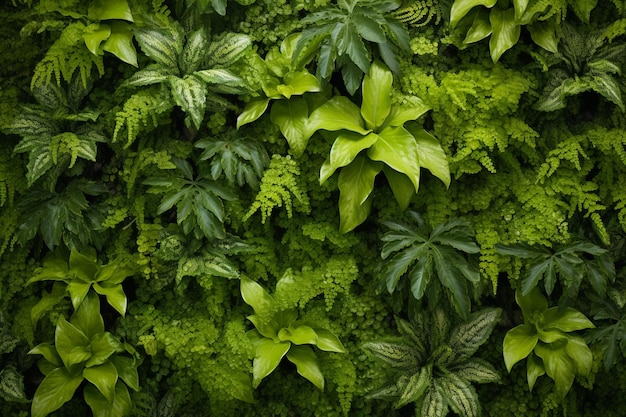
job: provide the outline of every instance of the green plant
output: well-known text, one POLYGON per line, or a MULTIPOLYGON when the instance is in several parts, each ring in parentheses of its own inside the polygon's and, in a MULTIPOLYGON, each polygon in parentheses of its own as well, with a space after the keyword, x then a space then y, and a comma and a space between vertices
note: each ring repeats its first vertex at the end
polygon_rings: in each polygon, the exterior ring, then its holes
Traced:
POLYGON ((204 236, 208 238, 225 238, 223 200, 232 200, 236 198, 218 182, 210 180, 209 175, 202 172, 195 176, 191 163, 181 158, 173 157, 172 161, 177 168, 173 172, 160 177, 152 177, 145 180, 142 184, 150 186, 146 192, 157 194, 165 194, 157 210, 157 216, 164 213, 176 206, 176 219, 185 234, 193 234, 198 240, 204 236))
POLYGON ((572 307, 554 307, 548 308, 548 301, 541 293, 538 288, 534 288, 527 295, 523 295, 521 291, 516 291, 516 302, 521 308, 524 319, 524 323, 508 331, 503 341, 503 354, 506 367, 509 372, 517 362, 526 359, 527 369, 527 379, 529 387, 532 391, 537 379, 545 374, 554 380, 557 392, 562 398, 570 390, 576 375, 587 376, 591 370, 593 359, 592 353, 583 338, 572 333, 578 330, 590 329, 596 327, 582 313, 572 307))
POLYGON ((24 379, 23 373, 16 367, 16 363, 10 359, 9 355, 13 352, 20 343, 20 340, 13 336, 9 328, 7 320, 5 320, 4 315, 0 311, 0 358, 2 361, 2 367, 0 367, 0 398, 8 402, 28 403, 29 401, 25 392, 24 379))
POLYGON ((187 34, 178 22, 167 21, 158 26, 155 21, 154 27, 145 27, 135 30, 135 37, 141 48, 142 52, 156 62, 136 72, 124 82, 125 87, 139 87, 157 84, 164 84, 170 89, 172 105, 178 105, 187 115, 186 124, 199 129, 204 117, 207 107, 224 108, 233 108, 232 104, 221 97, 218 93, 239 93, 244 91, 242 79, 228 69, 241 58, 251 43, 250 37, 241 34, 229 33, 211 40, 207 28, 202 28, 187 34))
POLYGON ((368 394, 368 398, 393 400, 396 409, 412 402, 416 404, 416 415, 424 417, 441 417, 448 414, 448 408, 458 415, 465 417, 477 417, 481 415, 481 407, 473 383, 483 383, 498 382, 500 377, 495 369, 489 362, 473 356, 481 345, 485 343, 500 318, 500 309, 485 309, 471 315, 467 320, 450 329, 450 321, 444 310, 436 309, 430 313, 421 312, 410 322, 400 318, 395 319, 402 338, 391 341, 368 342, 363 346, 376 358, 394 371, 390 381, 378 389, 368 394))
POLYGON ((555 287, 558 275, 563 289, 563 298, 576 298, 584 277, 588 280, 595 292, 601 295, 605 294, 608 283, 615 281, 615 267, 612 260, 606 250, 588 241, 579 241, 564 245, 560 245, 552 249, 545 247, 535 247, 525 244, 510 245, 508 246, 499 244, 495 246, 499 253, 519 257, 528 260, 525 266, 525 273, 521 281, 521 294, 526 296, 537 286, 540 280, 544 279, 544 287, 546 294, 551 295, 555 287))
POLYGON ((56 303, 56 294, 69 294, 75 311, 81 305, 92 288, 97 294, 104 295, 111 306, 123 316, 126 312, 127 298, 123 290, 122 283, 127 277, 134 275, 135 271, 123 265, 117 260, 103 266, 99 263, 94 253, 81 253, 73 248, 69 254, 69 260, 65 251, 57 250, 49 253, 44 259, 43 266, 35 271, 34 275, 27 281, 27 285, 42 281, 48 281, 63 282, 64 284, 50 294, 43 296, 37 305, 33 307, 31 316, 33 323, 37 322, 41 315, 50 304, 56 303))
POLYGON ((625 86, 621 76, 626 48, 626 43, 622 41, 613 42, 613 38, 624 34, 624 28, 616 34, 611 33, 614 25, 603 30, 591 29, 586 26, 563 23, 561 28, 563 35, 562 40, 557 53, 546 58, 545 64, 549 66, 548 77, 543 92, 535 104, 535 108, 542 111, 555 111, 566 107, 566 98, 588 91, 592 91, 599 94, 611 102, 619 106, 622 111, 626 110, 622 97, 622 92, 625 86))
MULTIPOLYGON (((247 334, 255 349, 255 354, 253 362, 253 388, 258 387, 262 380, 277 368, 283 357, 287 357, 289 361, 296 365, 297 372, 321 390, 324 390, 324 377, 321 371, 316 354, 310 345, 313 345, 324 351, 344 353, 345 349, 337 337, 329 331, 323 328, 311 326, 308 322, 298 320, 298 311, 292 308, 283 309, 275 303, 274 299, 261 285, 242 275, 240 290, 244 301, 253 308, 254 314, 247 317, 254 325, 256 329, 250 330, 247 334)), ((277 282, 276 291, 278 293, 295 284, 287 273, 277 282)))
MULTIPOLYGON (((566 5, 552 5, 548 2, 530 2, 526 0, 501 1, 495 0, 455 0, 451 7, 450 18, 450 27, 466 35, 462 42, 462 48, 472 43, 480 41, 490 36, 490 51, 493 62, 497 62, 503 54, 517 43, 520 37, 522 26, 526 27, 530 33, 532 40, 541 47, 556 54, 558 41, 557 32, 557 18, 560 7, 566 7, 566 5)), ((585 3, 586 10, 575 8, 577 13, 589 20, 589 14, 595 3, 589 7, 589 2, 584 1, 575 3, 585 3)))
POLYGON ((607 371, 619 361, 618 351, 622 357, 626 356, 626 315, 623 310, 625 305, 624 292, 614 288, 611 288, 604 297, 597 294, 588 294, 587 297, 592 301, 591 314, 594 320, 598 324, 596 328, 589 331, 586 338, 589 342, 597 344, 602 347, 603 361, 604 370, 607 371))
POLYGON ((345 87, 352 95, 358 88, 364 74, 367 74, 374 58, 372 51, 363 40, 370 42, 378 47, 378 55, 393 72, 399 73, 398 48, 406 53, 410 50, 408 33, 405 27, 389 14, 400 6, 400 2, 381 0, 338 0, 336 5, 330 5, 321 11, 312 13, 301 20, 309 26, 302 33, 292 57, 297 62, 306 61, 319 49, 317 64, 317 75, 323 79, 328 79, 336 68, 341 68, 345 87))
POLYGON ((13 150, 16 154, 28 153, 27 175, 28 185, 31 186, 46 173, 53 174, 48 183, 48 188, 53 190, 57 179, 66 168, 71 169, 81 160, 95 162, 97 155, 97 144, 107 140, 99 126, 95 124, 99 116, 99 112, 88 108, 80 108, 90 89, 83 86, 79 77, 75 76, 66 88, 52 83, 46 83, 33 88, 32 93, 39 104, 25 106, 15 119, 5 129, 6 133, 16 134, 23 137, 13 150))
POLYGON ((39 369, 45 376, 35 392, 31 409, 32 417, 44 417, 60 408, 74 396, 75 392, 84 381, 88 382, 83 391, 85 401, 91 407, 94 417, 122 417, 127 415, 131 407, 131 398, 127 387, 139 390, 138 375, 134 358, 124 354, 133 352, 113 335, 105 331, 103 319, 100 313, 100 304, 98 295, 90 291, 68 321, 64 317, 59 318, 55 331, 55 344, 41 343, 31 350, 29 354, 38 354, 44 356, 38 362, 39 369))
POLYGON ((300 35, 291 35, 281 42, 280 48, 274 47, 267 53, 265 59, 257 64, 263 69, 261 84, 265 97, 255 98, 249 101, 237 119, 237 129, 246 124, 254 121, 263 115, 273 100, 270 112, 270 118, 273 123, 277 124, 288 142, 290 147, 297 157, 305 151, 309 135, 303 129, 309 116, 310 107, 304 98, 296 98, 292 96, 301 96, 308 92, 321 92, 321 82, 302 65, 294 65, 292 58, 300 35))
POLYGON ((433 308, 439 305, 445 293, 453 307, 462 317, 467 318, 470 312, 470 288, 468 288, 468 281, 476 288, 480 282, 480 274, 478 268, 468 257, 481 251, 474 239, 474 234, 468 222, 456 219, 442 224, 434 228, 429 227, 418 213, 412 211, 408 213, 415 225, 391 221, 386 221, 382 223, 390 229, 380 238, 384 243, 381 254, 383 261, 379 274, 389 292, 400 290, 410 291, 413 297, 419 301, 427 295, 429 307, 433 308), (387 258, 395 252, 391 259, 387 258), (400 280, 406 275, 406 280, 400 280))
POLYGON ((308 122, 309 133, 321 130, 338 131, 328 157, 320 169, 320 183, 324 183, 338 168, 343 168, 338 178, 340 225, 341 232, 348 232, 366 220, 371 208, 375 177, 383 171, 401 209, 407 209, 413 194, 418 192, 421 166, 426 168, 448 186, 450 182, 450 175, 445 153, 435 138, 421 127, 404 124, 416 120, 430 109, 418 98, 401 106, 392 104, 391 96, 393 77, 390 71, 381 63, 376 61, 371 66, 363 81, 362 92, 363 100, 360 108, 346 97, 335 96, 312 112, 308 122))

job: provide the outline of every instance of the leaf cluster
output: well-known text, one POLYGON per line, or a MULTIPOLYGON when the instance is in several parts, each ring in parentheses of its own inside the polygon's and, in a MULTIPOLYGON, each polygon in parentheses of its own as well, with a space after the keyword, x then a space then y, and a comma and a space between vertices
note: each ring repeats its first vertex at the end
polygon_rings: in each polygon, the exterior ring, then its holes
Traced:
POLYGON ((416 404, 416 414, 425 417, 444 417, 450 410, 463 417, 477 417, 481 415, 481 407, 473 383, 483 383, 498 382, 500 377, 494 367, 488 362, 482 359, 473 357, 481 345, 485 343, 499 320, 500 309, 484 309, 469 316, 467 320, 452 328, 448 317, 444 310, 436 309, 431 312, 421 312, 410 322, 397 317, 396 322, 402 338, 392 341, 381 341, 367 342, 364 346, 375 358, 394 371, 391 380, 378 389, 368 394, 368 398, 393 400, 396 409, 412 402, 416 404))

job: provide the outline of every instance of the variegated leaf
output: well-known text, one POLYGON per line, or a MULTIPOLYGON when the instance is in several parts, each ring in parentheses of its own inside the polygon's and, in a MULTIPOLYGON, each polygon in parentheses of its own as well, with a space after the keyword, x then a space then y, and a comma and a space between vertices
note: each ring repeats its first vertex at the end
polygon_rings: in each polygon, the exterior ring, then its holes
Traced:
POLYGON ((471 384, 463 380, 454 374, 447 374, 446 376, 438 379, 443 395, 454 412, 463 417, 476 417, 480 416, 480 405, 478 401, 477 393, 471 384))
POLYGON ((15 366, 10 364, 0 371, 0 397, 9 402, 16 402, 25 403, 29 402, 25 392, 23 375, 17 370, 15 366))
POLYGON ((432 365, 428 365, 423 367, 417 372, 410 377, 403 390, 398 401, 394 405, 398 408, 415 401, 419 400, 430 386, 432 381, 432 365))
POLYGON ((184 74, 190 74, 200 69, 203 61, 206 55, 206 51, 210 44, 207 32, 204 28, 195 31, 188 35, 186 43, 183 50, 181 66, 184 74))
POLYGON ((450 337, 449 344, 455 353, 457 362, 462 361, 472 356, 478 349, 488 338, 500 318, 501 310, 493 308, 485 309, 471 315, 469 320, 455 327, 452 332, 450 337))
POLYGON ((151 64, 143 69, 136 72, 124 82, 124 86, 134 87, 151 85, 165 82, 172 73, 172 71, 165 70, 161 64, 151 64))
POLYGON ((430 387, 425 396, 422 404, 421 413, 421 417, 445 417, 448 412, 448 407, 445 400, 441 390, 436 383, 432 383, 430 387))
POLYGON ((470 382, 484 383, 497 382, 501 379, 499 374, 491 364, 485 360, 478 358, 472 358, 467 361, 456 365, 449 370, 457 375, 457 376, 470 382))
MULTIPOLYGON (((409 339, 415 353, 420 363, 424 360, 427 353, 427 349, 424 341, 427 339, 427 333, 421 323, 409 322, 400 318, 396 318, 396 322, 399 332, 409 339)), ((423 318, 420 314, 418 317, 423 318)))
POLYGON ((204 83, 194 76, 188 76, 184 78, 172 77, 168 78, 174 100, 177 105, 181 107, 191 120, 195 128, 199 129, 204 117, 206 105, 206 87, 204 83))
POLYGON ((227 33, 220 38, 215 40, 210 44, 206 53, 206 65, 208 68, 219 67, 223 68, 231 66, 240 59, 245 51, 251 44, 251 38, 247 35, 232 33, 227 33))
POLYGON ((371 352, 377 358, 388 364, 391 368, 399 370, 408 371, 416 370, 419 367, 421 358, 417 355, 412 346, 402 342, 367 342, 363 347, 371 352))
POLYGON ((182 53, 183 49, 183 37, 182 28, 177 27, 173 28, 157 29, 147 28, 135 30, 135 38, 139 44, 143 52, 149 57, 158 63, 172 70, 178 68, 178 60, 182 53))

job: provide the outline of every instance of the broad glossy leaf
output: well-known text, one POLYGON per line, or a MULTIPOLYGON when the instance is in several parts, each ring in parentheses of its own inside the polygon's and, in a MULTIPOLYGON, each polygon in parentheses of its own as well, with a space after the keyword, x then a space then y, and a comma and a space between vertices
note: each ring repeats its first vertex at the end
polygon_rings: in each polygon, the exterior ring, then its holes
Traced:
POLYGON ((254 281, 244 276, 242 276, 240 280, 240 290, 244 301, 253 308, 256 314, 265 315, 269 314, 271 310, 271 306, 273 303, 273 299, 263 287, 254 281))
POLYGON ((538 357, 542 359, 546 373, 554 380, 557 391, 563 398, 571 387, 575 377, 576 371, 575 364, 569 356, 566 350, 566 343, 545 345, 541 344, 537 345, 535 352, 538 357))
POLYGON ((64 364, 67 369, 71 369, 72 365, 76 364, 83 361, 83 355, 76 355, 79 353, 75 348, 83 349, 85 352, 89 345, 89 340, 84 333, 72 324, 61 317, 58 321, 55 331, 55 347, 64 364))
POLYGON ((95 385, 102 395, 111 403, 115 400, 115 388, 118 378, 117 368, 111 362, 105 362, 105 363, 84 369, 83 374, 84 378, 95 385))
POLYGON ((369 148, 379 139, 378 135, 372 132, 365 135, 353 132, 347 132, 336 137, 331 148, 329 157, 324 163, 320 169, 320 184, 323 184, 338 168, 343 167, 351 163, 361 151, 369 148))
POLYGON ((374 180, 376 176, 382 169, 382 164, 370 161, 367 157, 362 156, 358 156, 352 163, 342 169, 338 179, 338 187, 340 191, 339 205, 340 219, 340 231, 343 233, 350 231, 365 221, 370 211, 370 204, 367 200, 374 188, 374 180))
POLYGON ((344 129, 365 135, 371 132, 365 128, 363 120, 360 113, 360 108, 346 97, 340 96, 336 96, 312 112, 309 118, 310 130, 312 132, 322 129, 326 130, 335 131, 344 129))
POLYGON ((593 328, 596 326, 583 314, 579 311, 570 307, 562 308, 556 307, 552 307, 543 312, 542 328, 546 330, 555 328, 564 332, 569 332, 586 329, 593 328))
POLYGON ((497 2, 497 0, 456 0, 452 5, 450 16, 450 24, 453 29, 463 17, 469 13, 471 9, 477 6, 483 6, 488 8, 492 8, 497 2))
POLYGON ((302 98, 294 98, 290 100, 283 100, 274 102, 270 111, 270 118, 273 123, 279 126, 281 132, 286 139, 294 155, 298 156, 303 153, 307 145, 308 141, 314 130, 310 129, 308 123, 308 107, 306 101, 302 98))
POLYGON ((269 375, 279 364, 282 359, 290 349, 292 343, 286 342, 275 343, 272 339, 264 338, 257 344, 256 349, 255 357, 253 361, 253 379, 252 384, 254 388, 258 387, 263 378, 269 375))
POLYGON ((532 326, 528 324, 522 324, 508 331, 505 336, 503 344, 503 354, 507 370, 510 372, 512 368, 516 363, 530 355, 537 345, 539 338, 532 326))
POLYGON ((449 188, 451 180, 449 166, 446 154, 438 140, 432 135, 421 128, 408 129, 413 136, 417 145, 420 166, 430 171, 434 176, 438 178, 449 188))
POLYGON ((391 168, 384 166, 383 171, 396 200, 401 210, 406 210, 408 207, 412 198, 415 194, 413 184, 409 177, 402 173, 400 173, 391 168))
POLYGON ((51 310, 65 298, 66 294, 66 284, 62 282, 55 282, 50 293, 44 290, 43 291, 38 302, 31 310, 31 323, 35 326, 41 317, 47 312, 51 310))
POLYGON ((312 344, 316 344, 317 340, 317 335, 315 331, 311 327, 304 325, 293 325, 286 328, 281 328, 278 333, 278 339, 281 341, 286 341, 294 343, 295 345, 312 344))
POLYGON ((529 1, 530 0, 513 0, 513 4, 515 12, 515 19, 519 21, 522 17, 526 11, 529 1))
POLYGON ((89 291, 91 287, 91 282, 86 282, 75 279, 68 283, 67 288, 71 298, 73 306, 75 309, 79 307, 85 298, 89 291))
POLYGON ((492 32, 492 28, 491 23, 489 20, 489 16, 490 12, 486 9, 482 9, 477 12, 473 14, 473 18, 472 23, 468 30, 465 38, 463 41, 464 44, 468 44, 480 41, 488 37, 492 32))
POLYGON ((372 15, 364 13, 362 10, 357 10, 351 16, 355 26, 360 36, 364 39, 370 42, 380 43, 384 43, 386 40, 385 32, 380 23, 372 15))
MULTIPOLYGON (((421 280, 430 278, 423 275, 427 272, 421 269, 426 267, 429 263, 432 265, 429 255, 427 259, 419 259, 428 255, 428 244, 416 244, 396 254, 390 259, 383 263, 380 274, 386 282, 386 287, 390 294, 394 292, 400 279, 407 271, 409 267, 413 262, 418 261, 418 265, 412 272, 412 280, 421 280), (424 263, 421 267, 419 263, 424 263)), ((426 286, 428 282, 415 284, 419 286, 426 286)))
POLYGON ((101 286, 98 282, 93 285, 93 289, 99 294, 105 296, 108 303, 112 307, 123 316, 125 315, 127 304, 127 298, 124 292, 121 284, 113 285, 108 285, 104 283, 101 286))
POLYGON ((57 367, 63 366, 63 363, 54 346, 48 343, 43 343, 36 346, 27 353, 30 354, 38 354, 42 355, 46 360, 57 367))
POLYGON ((285 74, 284 79, 284 85, 289 87, 290 95, 285 97, 289 99, 291 95, 301 95, 307 92, 317 92, 321 91, 321 85, 319 80, 305 69, 301 71, 291 71, 285 74))
POLYGON ((89 3, 88 14, 89 19, 96 20, 108 20, 112 19, 119 20, 124 20, 133 22, 133 17, 129 6, 127 0, 93 0, 89 3))
POLYGON ((37 388, 32 401, 31 412, 31 417, 43 417, 55 411, 71 399, 83 380, 82 374, 72 375, 64 368, 56 368, 48 374, 37 388))
POLYGON ((583 376, 588 376, 591 371, 593 363, 593 356, 592 352, 583 338, 576 336, 569 336, 566 348, 567 354, 574 364, 576 369, 576 373, 583 376))
POLYGON ((137 53, 133 41, 133 34, 129 24, 122 22, 110 22, 111 34, 102 45, 103 50, 111 53, 123 61, 138 68, 137 53))
POLYGON ((106 24, 91 24, 85 28, 85 30, 83 33, 83 38, 87 47, 93 55, 101 55, 100 46, 111 34, 111 27, 106 24))
POLYGON ((126 267, 121 265, 117 262, 112 262, 108 264, 100 266, 97 273, 95 275, 95 281, 96 281, 102 284, 111 285, 120 284, 128 277, 134 275, 136 271, 132 268, 126 267))
POLYGON ((541 376, 545 374, 545 369, 542 360, 535 355, 536 354, 531 353, 527 360, 527 380, 529 387, 530 391, 532 391, 537 379, 541 376))
POLYGON ((324 378, 319 366, 318 360, 316 354, 310 346, 292 346, 287 355, 287 359, 296 365, 299 374, 314 384, 318 389, 323 390, 324 388, 324 378))
POLYGON ((533 322, 533 312, 542 312, 548 308, 548 302, 539 289, 535 287, 528 294, 524 295, 521 291, 517 290, 515 296, 517 304, 521 307, 525 322, 529 323, 533 322))
POLYGON ((115 393, 113 402, 109 402, 93 385, 87 385, 83 390, 85 402, 90 406, 94 417, 116 417, 127 416, 132 407, 132 402, 128 390, 124 384, 119 381, 115 387, 115 393))
POLYGON ((118 353, 124 350, 122 343, 114 336, 110 332, 105 332, 97 335, 91 340, 90 347, 92 354, 91 358, 87 362, 85 366, 89 367, 101 365, 107 361, 114 353, 118 353))
MULTIPOLYGON (((398 126, 403 126, 405 122, 416 120, 422 116, 431 109, 431 108, 424 103, 418 96, 408 96, 401 106, 392 106, 389 114, 385 122, 385 126, 397 127, 398 126)), ((407 129, 413 133, 412 129, 407 129)))
POLYGON ((264 99, 257 99, 249 101, 242 112, 237 118, 237 129, 244 125, 252 122, 258 119, 266 110, 270 101, 269 97, 264 99))
POLYGON ((104 322, 100 312, 100 302, 96 293, 89 292, 78 308, 72 315, 70 319, 71 323, 83 332, 84 335, 90 340, 96 335, 104 332, 104 322))
POLYGON ((521 26, 515 21, 515 10, 513 9, 502 10, 497 8, 493 8, 490 13, 490 17, 489 17, 492 29, 492 34, 490 40, 490 46, 491 56, 494 63, 498 61, 502 54, 515 45, 519 39, 521 31, 521 26))
POLYGON ((538 21, 525 26, 530 33, 532 40, 538 45, 548 51, 554 53, 558 53, 558 38, 556 32, 556 24, 552 20, 548 21, 538 21))
POLYGON ((420 163, 418 147, 414 137, 407 130, 402 127, 388 127, 379 133, 379 138, 368 150, 367 154, 373 161, 380 161, 397 171, 406 174, 413 184, 416 193, 418 192, 420 175, 420 163))
MULTIPOLYGON (((258 314, 248 315, 247 319, 251 321, 255 327, 257 332, 265 338, 269 338, 275 341, 278 341, 278 333, 282 326, 277 322, 274 317, 270 318, 262 316, 258 314)), ((254 336, 253 332, 250 336, 254 336)))
POLYGON ((317 335, 317 341, 316 345, 320 350, 340 353, 345 353, 346 351, 343 345, 339 339, 333 333, 326 329, 320 328, 314 328, 317 335))
POLYGON ((370 67, 368 73, 364 76, 362 91, 362 96, 361 115, 365 121, 367 129, 374 129, 383 125, 391 110, 391 95, 393 79, 392 73, 379 61, 375 61, 370 67))
POLYGON ((576 0, 569 3, 577 17, 584 23, 589 23, 591 11, 597 6, 598 0, 576 0))

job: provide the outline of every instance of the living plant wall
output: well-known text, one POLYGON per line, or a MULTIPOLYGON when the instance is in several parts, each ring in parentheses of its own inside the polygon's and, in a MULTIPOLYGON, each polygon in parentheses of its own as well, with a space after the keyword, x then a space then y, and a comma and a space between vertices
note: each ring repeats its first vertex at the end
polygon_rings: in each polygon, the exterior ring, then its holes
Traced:
POLYGON ((626 414, 626 254, 626 119, 625 115, 626 1, 613 0, 270 0, 11 0, 0 5, 0 282, 0 415, 17 417, 362 416, 622 416, 626 414))

